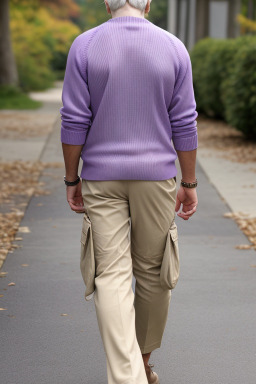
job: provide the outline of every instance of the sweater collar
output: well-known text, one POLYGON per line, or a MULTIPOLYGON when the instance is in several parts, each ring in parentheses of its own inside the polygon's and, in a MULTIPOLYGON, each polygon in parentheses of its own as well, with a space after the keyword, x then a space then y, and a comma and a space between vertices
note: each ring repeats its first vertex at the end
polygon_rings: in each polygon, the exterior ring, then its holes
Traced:
POLYGON ((113 17, 106 21, 109 22, 116 22, 123 23, 127 22, 142 23, 150 23, 150 21, 145 18, 135 16, 127 15, 128 16, 124 16, 114 17, 113 19, 113 17))

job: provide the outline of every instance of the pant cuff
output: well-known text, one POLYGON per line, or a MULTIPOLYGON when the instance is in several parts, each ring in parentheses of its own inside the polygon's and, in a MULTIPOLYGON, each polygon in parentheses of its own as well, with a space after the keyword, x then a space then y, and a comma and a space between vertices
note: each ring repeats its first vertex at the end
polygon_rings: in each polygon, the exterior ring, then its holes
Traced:
POLYGON ((141 353, 143 354, 151 352, 155 349, 158 348, 160 348, 161 344, 161 341, 157 341, 159 342, 156 342, 152 344, 145 346, 140 346, 141 353))

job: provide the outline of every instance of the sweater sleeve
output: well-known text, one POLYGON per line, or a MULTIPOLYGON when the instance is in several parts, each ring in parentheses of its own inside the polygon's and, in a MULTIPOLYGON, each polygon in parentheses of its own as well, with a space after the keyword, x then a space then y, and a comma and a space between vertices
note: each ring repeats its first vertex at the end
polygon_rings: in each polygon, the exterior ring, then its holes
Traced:
POLYGON ((75 145, 81 145, 85 143, 86 138, 91 122, 92 113, 90 107, 90 94, 88 89, 85 50, 83 46, 81 46, 81 41, 78 36, 73 42, 70 48, 67 61, 62 94, 62 102, 63 106, 60 110, 61 118, 61 142, 63 143, 75 145))
POLYGON ((194 95, 191 60, 187 49, 182 45, 181 59, 179 72, 175 84, 174 90, 170 107, 168 112, 172 129, 172 138, 175 150, 188 151, 196 149, 198 145, 197 126, 196 117, 197 119, 198 114, 196 110, 196 104, 194 95))

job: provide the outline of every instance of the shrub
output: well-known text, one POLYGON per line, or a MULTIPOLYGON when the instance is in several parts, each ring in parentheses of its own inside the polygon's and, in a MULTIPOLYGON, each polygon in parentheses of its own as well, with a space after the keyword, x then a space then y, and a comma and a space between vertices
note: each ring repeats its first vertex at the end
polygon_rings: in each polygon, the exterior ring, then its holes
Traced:
POLYGON ((40 107, 42 103, 34 100, 30 99, 28 95, 24 94, 20 89, 13 86, 2 85, 0 88, 0 109, 36 109, 40 107))
POLYGON ((250 139, 256 140, 256 39, 254 39, 254 43, 249 44, 239 49, 235 57, 236 62, 226 82, 225 113, 225 117, 227 122, 241 131, 250 139))
POLYGON ((193 72, 194 90, 195 90, 197 106, 198 111, 208 111, 208 102, 207 98, 209 86, 209 76, 207 59, 209 56, 209 48, 212 43, 212 40, 208 38, 199 41, 195 46, 190 55, 192 64, 193 72))
POLYGON ((245 133, 249 137, 256 136, 253 132, 255 128, 256 122, 254 111, 248 109, 254 108, 255 89, 255 63, 253 57, 255 57, 255 44, 256 38, 252 36, 244 36, 234 39, 217 39, 207 38, 200 41, 196 44, 191 53, 194 87, 198 111, 204 112, 208 116, 225 119, 226 121, 245 133), (246 121, 246 116, 252 122, 246 121), (240 107, 244 104, 244 108, 240 107))
POLYGON ((232 67, 233 67, 234 57, 240 44, 243 45, 243 39, 220 39, 206 38, 197 43, 191 53, 191 58, 193 69, 194 86, 197 99, 198 109, 204 112, 206 115, 218 118, 224 118, 225 114, 224 97, 222 83, 227 77, 232 67))

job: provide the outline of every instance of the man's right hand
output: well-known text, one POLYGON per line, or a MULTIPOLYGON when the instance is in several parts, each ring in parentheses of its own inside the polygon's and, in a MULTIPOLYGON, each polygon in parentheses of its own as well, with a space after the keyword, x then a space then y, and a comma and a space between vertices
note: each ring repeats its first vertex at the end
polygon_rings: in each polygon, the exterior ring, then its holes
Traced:
POLYGON ((178 213, 177 214, 177 215, 185 220, 187 220, 196 212, 196 208, 198 204, 197 193, 196 188, 188 188, 181 186, 180 187, 177 194, 176 201, 175 212, 178 212, 182 203, 182 211, 178 213))

